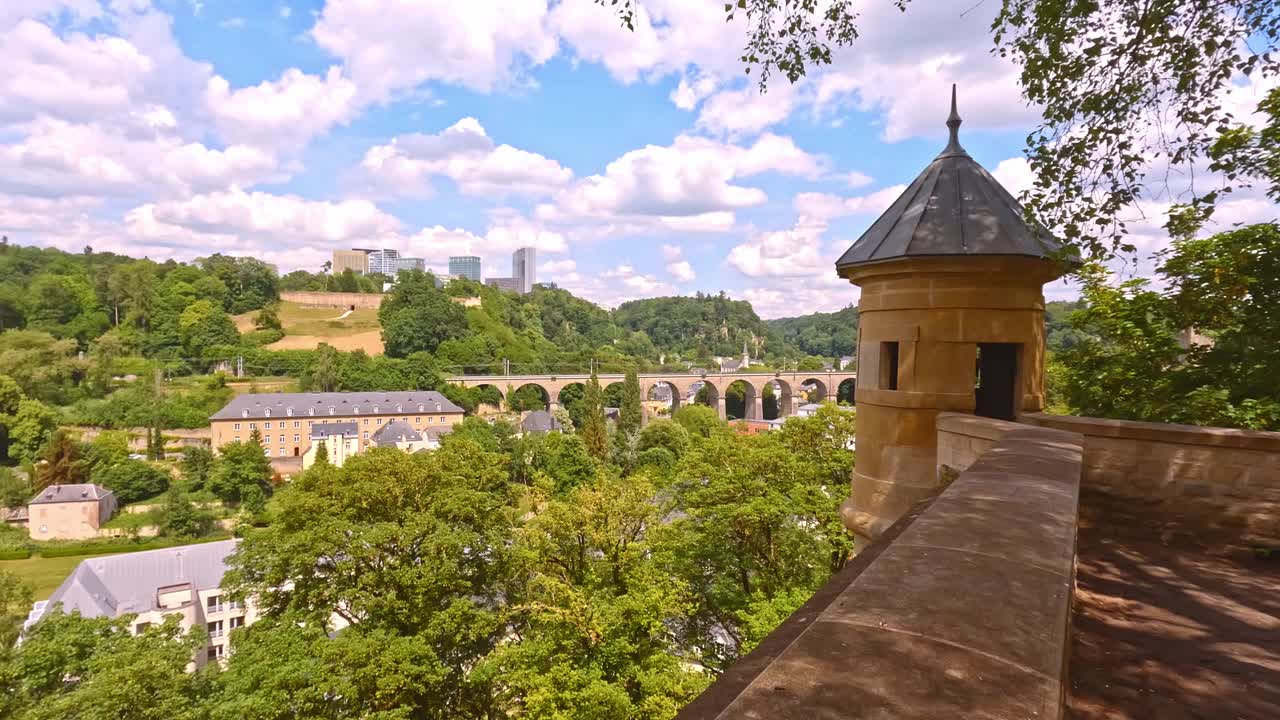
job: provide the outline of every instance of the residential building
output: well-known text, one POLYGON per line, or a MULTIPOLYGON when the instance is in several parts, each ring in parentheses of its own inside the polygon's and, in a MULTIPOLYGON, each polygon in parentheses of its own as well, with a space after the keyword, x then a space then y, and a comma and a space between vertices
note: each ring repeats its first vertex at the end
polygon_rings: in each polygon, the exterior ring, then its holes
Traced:
POLYGON ((370 252, 368 256, 368 273, 379 273, 393 278, 398 271, 397 263, 400 257, 398 251, 391 249, 383 249, 370 252))
POLYGON ((536 279, 536 250, 532 246, 516 249, 512 256, 512 276, 517 285, 517 292, 524 294, 532 292, 536 279))
POLYGON ((117 511, 117 500, 112 490, 93 484, 50 485, 29 501, 27 508, 28 525, 30 537, 35 540, 76 539, 97 538, 99 529, 117 511))
POLYGON ((423 450, 431 450, 439 447, 441 435, 451 431, 450 427, 436 428, 416 428, 403 420, 394 420, 387 423, 373 434, 373 442, 378 447, 394 447, 405 452, 415 452, 423 450))
POLYGON ((369 250, 353 249, 348 250, 334 249, 331 267, 331 274, 339 274, 347 270, 360 274, 368 274, 368 266, 369 250))
POLYGON ((60 603, 64 613, 78 612, 85 618, 114 617, 136 614, 130 627, 136 633, 176 615, 182 628, 204 627, 208 634, 208 641, 193 657, 192 668, 228 656, 230 631, 257 621, 258 611, 252 602, 239 602, 226 597, 219 588, 226 569, 226 558, 236 547, 237 539, 214 542, 91 558, 82 561, 47 600, 35 603, 23 628, 28 628, 60 603))
POLYGON ((247 441, 254 430, 258 430, 267 454, 273 457, 304 457, 310 448, 312 432, 318 425, 355 422, 359 431, 357 452, 362 452, 372 445, 371 435, 391 420, 403 420, 418 431, 449 429, 463 418, 464 410, 436 391, 404 391, 400 392, 281 393, 246 394, 236 397, 210 418, 210 433, 215 451, 231 441, 247 441))
POLYGON ((840 370, 844 370, 855 364, 856 357, 852 356, 841 356, 838 363, 838 367, 840 370))
POLYGON ((321 446, 325 447, 328 462, 340 468, 348 458, 358 453, 360 432, 358 422, 351 421, 316 424, 311 427, 309 434, 310 445, 303 455, 302 466, 304 470, 315 464, 318 451, 321 446))
POLYGON ((450 277, 460 277, 477 282, 481 281, 481 258, 477 256, 450 256, 448 262, 448 272, 450 277))
POLYGON ((484 281, 486 285, 505 291, 519 292, 519 285, 516 278, 489 278, 484 281))

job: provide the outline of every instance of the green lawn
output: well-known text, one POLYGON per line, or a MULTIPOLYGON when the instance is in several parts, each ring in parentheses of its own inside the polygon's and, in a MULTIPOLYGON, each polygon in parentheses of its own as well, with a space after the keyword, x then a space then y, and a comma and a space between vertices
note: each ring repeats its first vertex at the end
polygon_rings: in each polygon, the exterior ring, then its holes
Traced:
POLYGON ((15 573, 33 589, 33 600, 46 600, 60 584, 75 568, 81 560, 96 556, 90 555, 78 556, 47 558, 36 556, 22 560, 0 561, 0 570, 8 570, 15 573))

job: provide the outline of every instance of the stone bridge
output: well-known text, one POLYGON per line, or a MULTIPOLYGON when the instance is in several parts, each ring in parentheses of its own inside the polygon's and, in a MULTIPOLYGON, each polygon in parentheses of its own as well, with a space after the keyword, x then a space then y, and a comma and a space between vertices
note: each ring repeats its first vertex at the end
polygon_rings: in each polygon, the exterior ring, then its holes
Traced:
MULTIPOLYGON (((638 375, 642 399, 649 399, 653 390, 662 384, 671 389, 673 412, 695 387, 707 384, 712 388, 713 402, 721 418, 726 418, 725 395, 731 384, 741 382, 744 387, 746 419, 763 419, 763 387, 775 381, 779 384, 778 405, 780 418, 794 414, 796 407, 794 399, 801 388, 807 386, 814 388, 812 399, 820 400, 835 396, 839 387, 845 382, 856 383, 856 373, 849 371, 781 371, 757 372, 744 371, 731 373, 711 372, 683 373, 643 373, 638 375)), ((560 395, 565 388, 577 384, 585 385, 591 377, 586 374, 543 374, 539 375, 466 375, 450 377, 449 382, 468 388, 493 387, 505 398, 507 394, 528 385, 535 385, 541 389, 548 400, 549 410, 560 406, 560 395)), ((624 381, 625 376, 620 373, 597 374, 601 388, 624 381)))

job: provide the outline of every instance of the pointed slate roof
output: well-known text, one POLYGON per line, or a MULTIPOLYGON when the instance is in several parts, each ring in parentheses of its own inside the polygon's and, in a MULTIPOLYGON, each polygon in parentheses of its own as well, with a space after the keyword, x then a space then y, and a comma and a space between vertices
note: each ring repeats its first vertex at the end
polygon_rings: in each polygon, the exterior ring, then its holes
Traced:
POLYGON ((909 257, 948 256, 1021 256, 1072 259, 1073 250, 1063 251, 1063 247, 1043 226, 1026 224, 1022 206, 988 171, 970 157, 960 144, 958 135, 961 119, 957 111, 955 89, 953 84, 950 116, 946 123, 950 132, 949 143, 891 206, 836 262, 837 272, 853 266, 909 257))

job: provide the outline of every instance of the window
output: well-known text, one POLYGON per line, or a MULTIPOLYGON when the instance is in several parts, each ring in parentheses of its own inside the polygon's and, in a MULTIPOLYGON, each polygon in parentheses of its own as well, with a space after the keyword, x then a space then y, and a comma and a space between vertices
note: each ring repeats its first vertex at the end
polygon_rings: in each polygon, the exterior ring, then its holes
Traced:
POLYGON ((293 442, 298 443, 296 442, 300 442, 300 435, 298 434, 294 434, 293 438, 293 442))
POLYGON ((367 441, 369 437, 369 435, 368 431, 364 431, 366 432, 363 432, 363 440, 367 441))
POLYGON ((364 421, 364 425, 367 426, 368 426, 370 422, 368 418, 365 418, 364 421))
POLYGON ((899 342, 880 342, 879 374, 879 389, 898 390, 899 350, 899 342))
POLYGON ((236 435, 234 438, 234 441, 239 442, 241 441, 241 437, 240 435, 236 435))
POLYGON ((435 420, 435 418, 433 417, 428 417, 428 423, 430 424, 434 424, 435 420))
POLYGON ((223 655, 224 649, 224 645, 209 645, 207 652, 207 659, 210 661, 215 661, 220 659, 223 655))
POLYGON ((212 613, 220 612, 224 609, 223 606, 221 596, 216 595, 212 595, 207 598, 206 603, 207 612, 212 613))
POLYGON ((271 424, 269 421, 263 423, 263 428, 266 429, 271 429, 271 424))
POLYGON ((335 410, 336 409, 332 406, 328 408, 328 411, 329 415, 334 415, 335 410))
POLYGON ((249 423, 249 428, 252 429, 256 429, 257 425, 256 423, 252 422, 249 423))
POLYGON ((378 418, 377 420, 377 424, 381 425, 382 424, 386 421, 385 420, 384 418, 378 418))
POLYGON ((282 445, 286 440, 286 436, 282 434, 283 435, 279 435, 279 441, 282 445))
POLYGON ((235 599, 231 599, 227 601, 226 606, 229 610, 237 610, 242 609, 243 605, 241 601, 235 599))
POLYGON ((439 420, 439 422, 443 424, 444 423, 446 422, 446 418, 443 416, 441 416, 439 420))
POLYGON ((135 635, 144 633, 152 624, 149 622, 141 622, 136 625, 134 629, 134 633, 135 635))
POLYGON ((308 415, 313 416, 314 416, 315 410, 314 408, 309 408, 308 411, 308 415))
POLYGON ((233 429, 237 431, 241 430, 241 424, 239 423, 234 423, 234 427, 233 429))
POLYGON ((229 619, 228 624, 228 633, 230 631, 244 626, 244 616, 237 616, 229 619))
POLYGON ((262 437, 262 442, 265 444, 269 444, 271 441, 271 436, 267 435, 263 436, 262 437))
POLYGON ((293 422, 293 428, 297 429, 298 428, 300 427, 300 421, 296 420, 294 421, 293 422))
POLYGON ((307 422, 307 426, 310 427, 312 427, 313 423, 313 421, 309 420, 307 422))
POLYGON ((396 412, 399 413, 403 411, 402 409, 402 405, 398 404, 396 406, 396 412))
POLYGON ((270 417, 271 415, 271 410, 269 409, 265 409, 264 412, 265 417, 270 417))
POLYGON ((294 413, 293 408, 292 409, 291 407, 286 410, 286 414, 291 417, 294 413))
POLYGON ((419 416, 414 419, 415 424, 421 424, 422 418, 419 416))
POLYGON ((220 620, 207 623, 208 634, 210 639, 217 639, 223 637, 223 622, 220 620))

